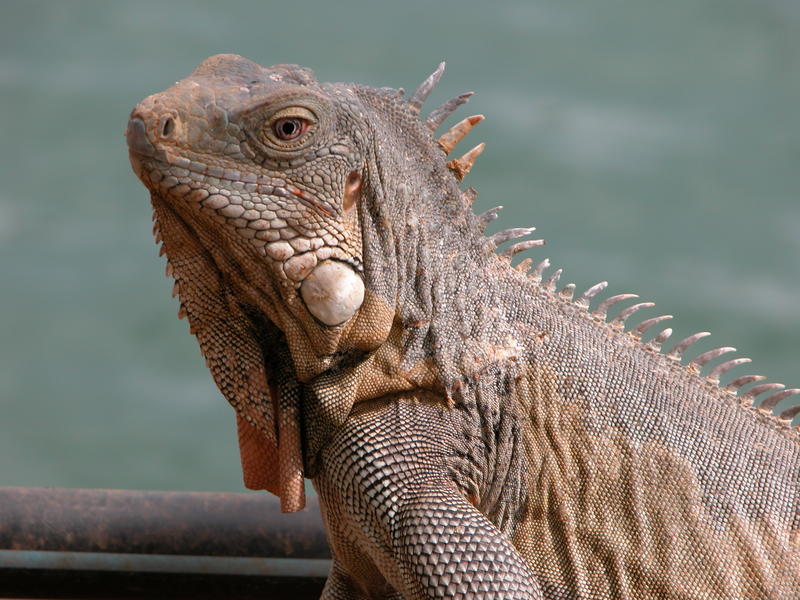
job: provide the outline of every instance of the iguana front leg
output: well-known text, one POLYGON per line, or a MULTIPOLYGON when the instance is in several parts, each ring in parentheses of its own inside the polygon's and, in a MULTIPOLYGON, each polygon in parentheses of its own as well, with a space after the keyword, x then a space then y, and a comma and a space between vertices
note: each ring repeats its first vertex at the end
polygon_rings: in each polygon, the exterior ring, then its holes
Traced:
POLYGON ((366 594, 363 583, 358 581, 344 569, 345 568, 334 558, 321 598, 323 600, 367 600, 371 597, 376 597, 386 600, 403 600, 403 597, 384 580, 373 582, 372 590, 379 589, 378 593, 366 594))
POLYGON ((392 588, 403 598, 535 599, 543 597, 533 577, 517 551, 487 518, 467 501, 447 474, 446 459, 451 448, 453 432, 447 409, 437 402, 406 395, 371 402, 357 409, 322 452, 321 473, 314 481, 319 494, 325 522, 336 563, 323 598, 336 600, 393 597, 392 588))

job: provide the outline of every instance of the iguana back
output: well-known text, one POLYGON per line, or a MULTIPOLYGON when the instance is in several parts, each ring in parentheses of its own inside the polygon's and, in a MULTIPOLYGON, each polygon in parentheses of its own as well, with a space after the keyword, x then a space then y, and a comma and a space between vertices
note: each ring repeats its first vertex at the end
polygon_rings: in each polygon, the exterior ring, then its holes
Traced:
POLYGON ((547 581, 564 583, 553 597, 622 598, 792 598, 800 595, 800 555, 798 549, 800 518, 800 452, 796 432, 770 414, 770 407, 786 395, 779 393, 755 409, 750 395, 736 397, 737 384, 726 390, 717 385, 716 376, 700 377, 700 367, 715 352, 705 353, 687 365, 680 364, 681 351, 668 355, 658 352, 657 343, 642 344, 637 335, 624 331, 620 321, 608 323, 554 291, 530 290, 534 308, 525 318, 542 341, 527 345, 526 367, 515 396, 531 419, 525 435, 530 482, 527 509, 514 539, 528 562, 547 581))
POLYGON ((631 316, 645 304, 628 306, 607 321, 607 311, 631 295, 594 299, 606 285, 598 284, 574 299, 574 286, 556 287, 560 270, 542 280, 549 263, 510 265, 515 253, 541 245, 540 239, 518 242, 497 253, 497 246, 532 233, 523 227, 483 236, 496 211, 473 215, 474 191, 458 189, 483 145, 450 162, 445 158, 482 116, 466 118, 437 140, 431 134, 470 94, 459 96, 420 120, 419 109, 442 73, 441 67, 407 99, 401 90, 316 82, 310 71, 290 64, 263 68, 239 56, 223 55, 207 59, 186 79, 140 103, 132 113, 127 135, 134 169, 151 192, 157 229, 182 306, 217 384, 235 409, 246 486, 278 493, 287 512, 303 507, 303 476, 311 477, 318 491, 334 558, 325 598, 800 598, 800 440, 790 423, 800 409, 771 414, 779 402, 797 392, 744 375, 719 386, 719 378, 748 360, 726 358, 729 348, 705 352, 685 364, 684 354, 703 333, 682 340, 666 355, 659 347, 670 335, 657 316, 633 325, 631 316))

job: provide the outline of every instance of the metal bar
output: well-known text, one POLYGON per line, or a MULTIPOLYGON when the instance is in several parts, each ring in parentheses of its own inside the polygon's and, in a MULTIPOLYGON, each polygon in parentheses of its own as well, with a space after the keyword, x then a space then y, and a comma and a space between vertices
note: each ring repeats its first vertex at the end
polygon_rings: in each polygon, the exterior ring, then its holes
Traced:
POLYGON ((330 557, 316 499, 311 497, 305 510, 293 514, 282 514, 277 499, 265 493, 154 492, 146 491, 0 487, 0 549, 145 554, 293 558, 311 558, 326 559, 330 557))
POLYGON ((27 598, 41 600, 65 599, 140 600, 155 598, 162 600, 261 600, 266 599, 315 600, 320 597, 325 580, 321 578, 218 576, 195 574, 155 573, 126 573, 107 571, 19 570, 0 570, 0 598, 27 598))
POLYGON ((291 515, 281 514, 278 500, 266 494, 252 493, 146 492, 141 491, 0 487, 0 596, 18 598, 119 598, 210 599, 290 598, 294 600, 319 597, 330 564, 328 547, 315 498, 310 498, 306 510, 291 515))
POLYGON ((325 578, 330 570, 330 559, 305 559, 197 556, 151 555, 119 553, 65 552, 38 551, 0 550, 0 569, 35 569, 89 571, 112 571, 146 573, 167 573, 277 577, 308 577, 325 578))

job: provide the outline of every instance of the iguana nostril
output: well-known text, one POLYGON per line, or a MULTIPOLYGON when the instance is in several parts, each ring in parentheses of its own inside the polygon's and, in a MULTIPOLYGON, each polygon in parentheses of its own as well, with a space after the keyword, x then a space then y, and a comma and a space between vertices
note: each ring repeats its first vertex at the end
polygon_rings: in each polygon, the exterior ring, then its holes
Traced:
POLYGON ((175 129, 175 120, 171 117, 166 117, 163 121, 161 129, 161 133, 162 137, 170 137, 175 129))

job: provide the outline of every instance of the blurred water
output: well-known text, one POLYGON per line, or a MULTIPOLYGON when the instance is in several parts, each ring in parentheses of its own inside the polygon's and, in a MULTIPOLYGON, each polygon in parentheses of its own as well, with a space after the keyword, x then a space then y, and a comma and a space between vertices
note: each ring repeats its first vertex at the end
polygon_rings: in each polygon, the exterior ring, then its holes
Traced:
POLYGON ((468 110, 488 115, 473 136, 489 145, 467 182, 479 190, 478 211, 501 203, 507 208, 497 227, 535 224, 550 243, 545 252, 581 287, 608 278, 615 292, 634 291, 657 300, 661 311, 677 315, 676 336, 707 328, 717 334, 701 348, 733 344, 753 358, 759 372, 790 385, 800 385, 798 335, 800 331, 800 180, 800 9, 794 0, 673 0, 659 3, 616 0, 485 2, 449 0, 435 3, 277 2, 4 2, 0 11, 0 434, 0 484, 216 490, 241 490, 232 412, 214 388, 184 321, 175 319, 176 308, 151 236, 146 192, 130 171, 121 131, 135 102, 185 75, 208 54, 235 51, 263 64, 294 61, 314 68, 320 78, 413 88, 444 57, 450 64, 432 104, 470 88, 478 92, 468 110))

